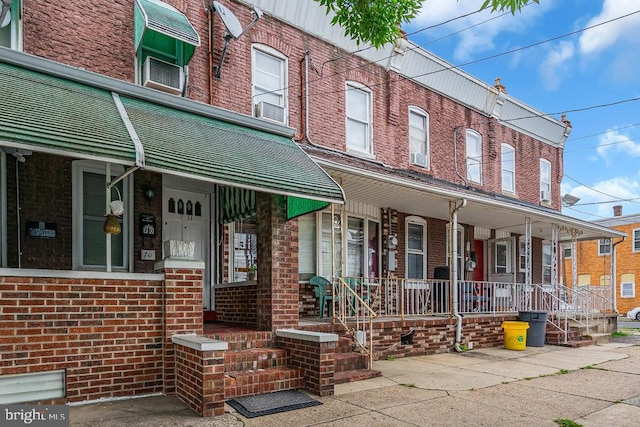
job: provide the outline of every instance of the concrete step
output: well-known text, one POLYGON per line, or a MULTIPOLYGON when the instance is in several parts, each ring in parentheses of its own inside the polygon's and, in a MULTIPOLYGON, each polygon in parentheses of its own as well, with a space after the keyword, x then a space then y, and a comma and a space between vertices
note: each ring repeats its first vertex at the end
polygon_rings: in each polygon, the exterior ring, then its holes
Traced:
POLYGON ((288 354, 285 349, 275 348, 252 348, 243 350, 229 351, 225 352, 225 372, 252 370, 265 369, 278 366, 284 366, 288 364, 288 354))
POLYGON ((600 344, 612 342, 612 338, 610 333, 590 333, 586 335, 585 334, 585 338, 595 341, 596 344, 600 344))
POLYGON ((227 372, 224 379, 225 385, 224 395, 225 399, 266 393, 285 390, 298 389, 303 388, 304 384, 303 372, 302 369, 289 366, 280 366, 265 369, 251 370, 232 372, 227 372))
POLYGON ((364 369, 358 369, 356 370, 352 370, 340 372, 335 372, 335 384, 342 384, 357 381, 374 378, 383 376, 381 375, 383 374, 379 371, 364 369))

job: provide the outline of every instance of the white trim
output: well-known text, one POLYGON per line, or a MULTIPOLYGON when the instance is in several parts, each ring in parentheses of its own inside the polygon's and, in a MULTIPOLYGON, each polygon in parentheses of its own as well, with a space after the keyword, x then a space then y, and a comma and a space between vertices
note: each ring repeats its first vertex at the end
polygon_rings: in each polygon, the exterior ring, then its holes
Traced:
POLYGON ((427 222, 424 218, 417 216, 407 216, 405 220, 405 278, 412 279, 426 279, 428 274, 427 270, 428 266, 428 259, 427 255, 428 247, 427 236, 428 238, 427 229, 427 222), (423 245, 421 251, 415 250, 411 250, 409 247, 409 224, 421 225, 422 229, 423 245), (408 277, 409 269, 409 254, 422 254, 422 269, 423 277, 408 277))
POLYGON ((632 240, 631 245, 632 243, 632 253, 636 253, 640 252, 640 228, 636 228, 632 230, 631 234, 632 240), (639 248, 637 249, 635 248, 636 244, 636 240, 638 243, 639 248), (637 234, 637 239, 636 236, 636 232, 637 234))
POLYGON ((409 106, 408 121, 409 150, 410 156, 409 163, 416 166, 423 167, 428 170, 430 169, 430 162, 431 158, 430 153, 430 119, 429 115, 426 111, 421 108, 414 106, 409 106), (411 122, 411 118, 412 114, 420 116, 424 121, 424 127, 421 129, 415 129, 418 131, 424 132, 425 137, 424 146, 424 153, 420 153, 426 155, 426 165, 421 165, 411 162, 411 154, 413 154, 411 143, 411 131, 412 127, 411 122))
POLYGON ((510 274, 514 272, 512 264, 513 246, 513 238, 508 238, 506 239, 498 239, 494 241, 494 265, 493 274, 510 274), (505 244, 506 249, 506 253, 505 255, 507 264, 504 266, 500 265, 501 269, 503 267, 507 270, 503 272, 498 272, 498 259, 497 252, 498 245, 502 245, 505 244))
POLYGON ((114 272, 108 273, 105 271, 69 270, 28 269, 6 268, 0 268, 0 277, 22 277, 55 278, 84 279, 123 280, 161 281, 164 280, 164 274, 158 273, 146 273, 114 272))
POLYGON ((280 61, 280 70, 281 74, 280 78, 279 87, 275 88, 262 88, 268 93, 272 93, 283 101, 277 105, 284 109, 284 117, 282 122, 277 121, 275 122, 287 125, 289 121, 288 84, 288 58, 283 54, 277 50, 264 44, 255 43, 251 45, 251 106, 252 116, 255 116, 255 110, 256 106, 260 101, 256 92, 256 76, 257 52, 266 56, 268 56, 280 61))
POLYGON ((514 147, 506 143, 501 143, 501 187, 502 191, 515 194, 516 192, 516 166, 515 151, 514 147), (513 156, 512 162, 511 169, 505 166, 505 149, 513 156), (511 188, 505 188, 505 172, 510 172, 511 174, 510 184, 511 188))
POLYGON ((373 139, 373 93, 369 88, 362 84, 354 81, 345 81, 345 143, 347 152, 372 157, 374 156, 373 139), (352 92, 360 92, 366 95, 366 121, 362 121, 362 119, 350 117, 349 112, 349 94, 352 92), (349 146, 348 133, 348 125, 350 120, 362 124, 366 125, 366 133, 365 148, 363 149, 349 146))
POLYGON ((482 135, 478 132, 472 129, 465 129, 465 156, 466 176, 468 181, 483 185, 483 180, 483 140, 482 135), (469 173, 470 166, 473 166, 477 164, 478 170, 478 180, 472 179, 469 173), (471 142, 473 143, 474 153, 470 153, 471 142), (471 154, 475 155, 472 159, 471 154))
POLYGON ((539 201, 545 203, 550 203, 552 199, 552 188, 551 183, 552 167, 551 162, 544 158, 540 158, 539 165, 540 190, 540 196, 539 201), (543 176, 543 164, 548 165, 548 177, 543 176), (543 192, 547 192, 548 196, 548 200, 543 200, 542 196, 543 192))
MULTIPOLYGON (((82 202, 83 176, 84 172, 90 172, 102 175, 106 175, 107 164, 84 160, 77 160, 72 162, 72 232, 73 237, 72 260, 73 268, 79 270, 101 270, 103 266, 84 265, 83 234, 83 221, 82 202)), ((123 240, 123 265, 113 268, 130 271, 133 267, 133 243, 132 239, 133 221, 132 203, 133 193, 133 176, 123 179, 123 192, 122 197, 125 207, 125 212, 123 216, 122 236, 123 240)), ((124 168, 119 165, 111 165, 111 176, 116 177, 124 172, 124 168)), ((104 268, 109 268, 105 263, 104 268)))
POLYGON ((620 298, 635 298, 635 283, 633 282, 629 282, 625 281, 620 283, 620 298), (625 295, 624 292, 624 286, 626 285, 630 285, 631 287, 631 295, 625 295))

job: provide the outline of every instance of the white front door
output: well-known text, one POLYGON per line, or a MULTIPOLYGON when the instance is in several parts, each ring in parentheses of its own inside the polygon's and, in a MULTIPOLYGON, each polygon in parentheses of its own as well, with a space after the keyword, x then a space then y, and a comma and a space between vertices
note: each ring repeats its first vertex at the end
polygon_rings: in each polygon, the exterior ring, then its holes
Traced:
POLYGON ((211 297, 210 244, 211 240, 210 233, 210 194, 165 188, 163 192, 163 242, 169 240, 186 240, 195 242, 195 249, 194 258, 205 262, 205 266, 203 290, 203 308, 207 310, 211 309, 211 297))

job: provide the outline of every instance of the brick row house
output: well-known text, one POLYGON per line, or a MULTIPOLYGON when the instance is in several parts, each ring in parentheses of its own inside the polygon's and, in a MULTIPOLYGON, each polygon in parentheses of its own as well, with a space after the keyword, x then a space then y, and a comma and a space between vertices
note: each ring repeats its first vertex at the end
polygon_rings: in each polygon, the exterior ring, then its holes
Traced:
POLYGON ((315 2, 146 0, 78 2, 27 0, 2 0, 0 39, 0 224, 0 402, 75 402, 152 394, 176 394, 204 417, 224 412, 224 401, 234 396, 301 387, 320 395, 333 394, 341 349, 367 343, 369 363, 390 354, 408 355, 501 344, 501 322, 515 319, 518 309, 537 309, 536 303, 558 302, 558 250, 560 242, 619 237, 624 233, 560 214, 563 146, 572 126, 565 118, 552 118, 509 96, 499 80, 493 85, 483 83, 404 39, 380 49, 362 48, 349 41, 315 2), (319 306, 312 286, 320 276, 332 284, 328 311, 319 306), (359 328, 362 318, 382 320, 365 330, 359 328))
POLYGON ((625 315, 631 310, 640 306, 640 296, 637 290, 637 283, 640 273, 640 216, 636 214, 622 215, 622 205, 613 206, 613 217, 593 222, 625 233, 625 238, 601 239, 576 243, 575 249, 567 244, 564 249, 565 263, 565 279, 567 283, 580 288, 606 289, 610 291, 617 312, 621 315, 625 315), (574 270, 570 262, 573 257, 577 262, 574 270), (572 258, 572 250, 575 254, 572 258))

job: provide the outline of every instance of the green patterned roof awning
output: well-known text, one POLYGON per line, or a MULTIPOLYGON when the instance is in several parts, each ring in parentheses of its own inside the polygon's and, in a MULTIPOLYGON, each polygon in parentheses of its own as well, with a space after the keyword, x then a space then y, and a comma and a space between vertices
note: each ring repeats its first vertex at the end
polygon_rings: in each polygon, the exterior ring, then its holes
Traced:
POLYGON ((208 117, 120 95, 120 99, 144 149, 146 162, 146 169, 182 175, 219 184, 270 193, 328 202, 343 203, 344 199, 341 187, 323 170, 290 138, 218 120, 208 117))
POLYGON ((159 0, 136 0, 134 14, 135 36, 134 45, 136 52, 142 47, 154 52, 159 52, 166 56, 175 58, 177 64, 181 66, 186 65, 191 58, 196 48, 200 46, 200 37, 184 14, 168 4, 159 0))

